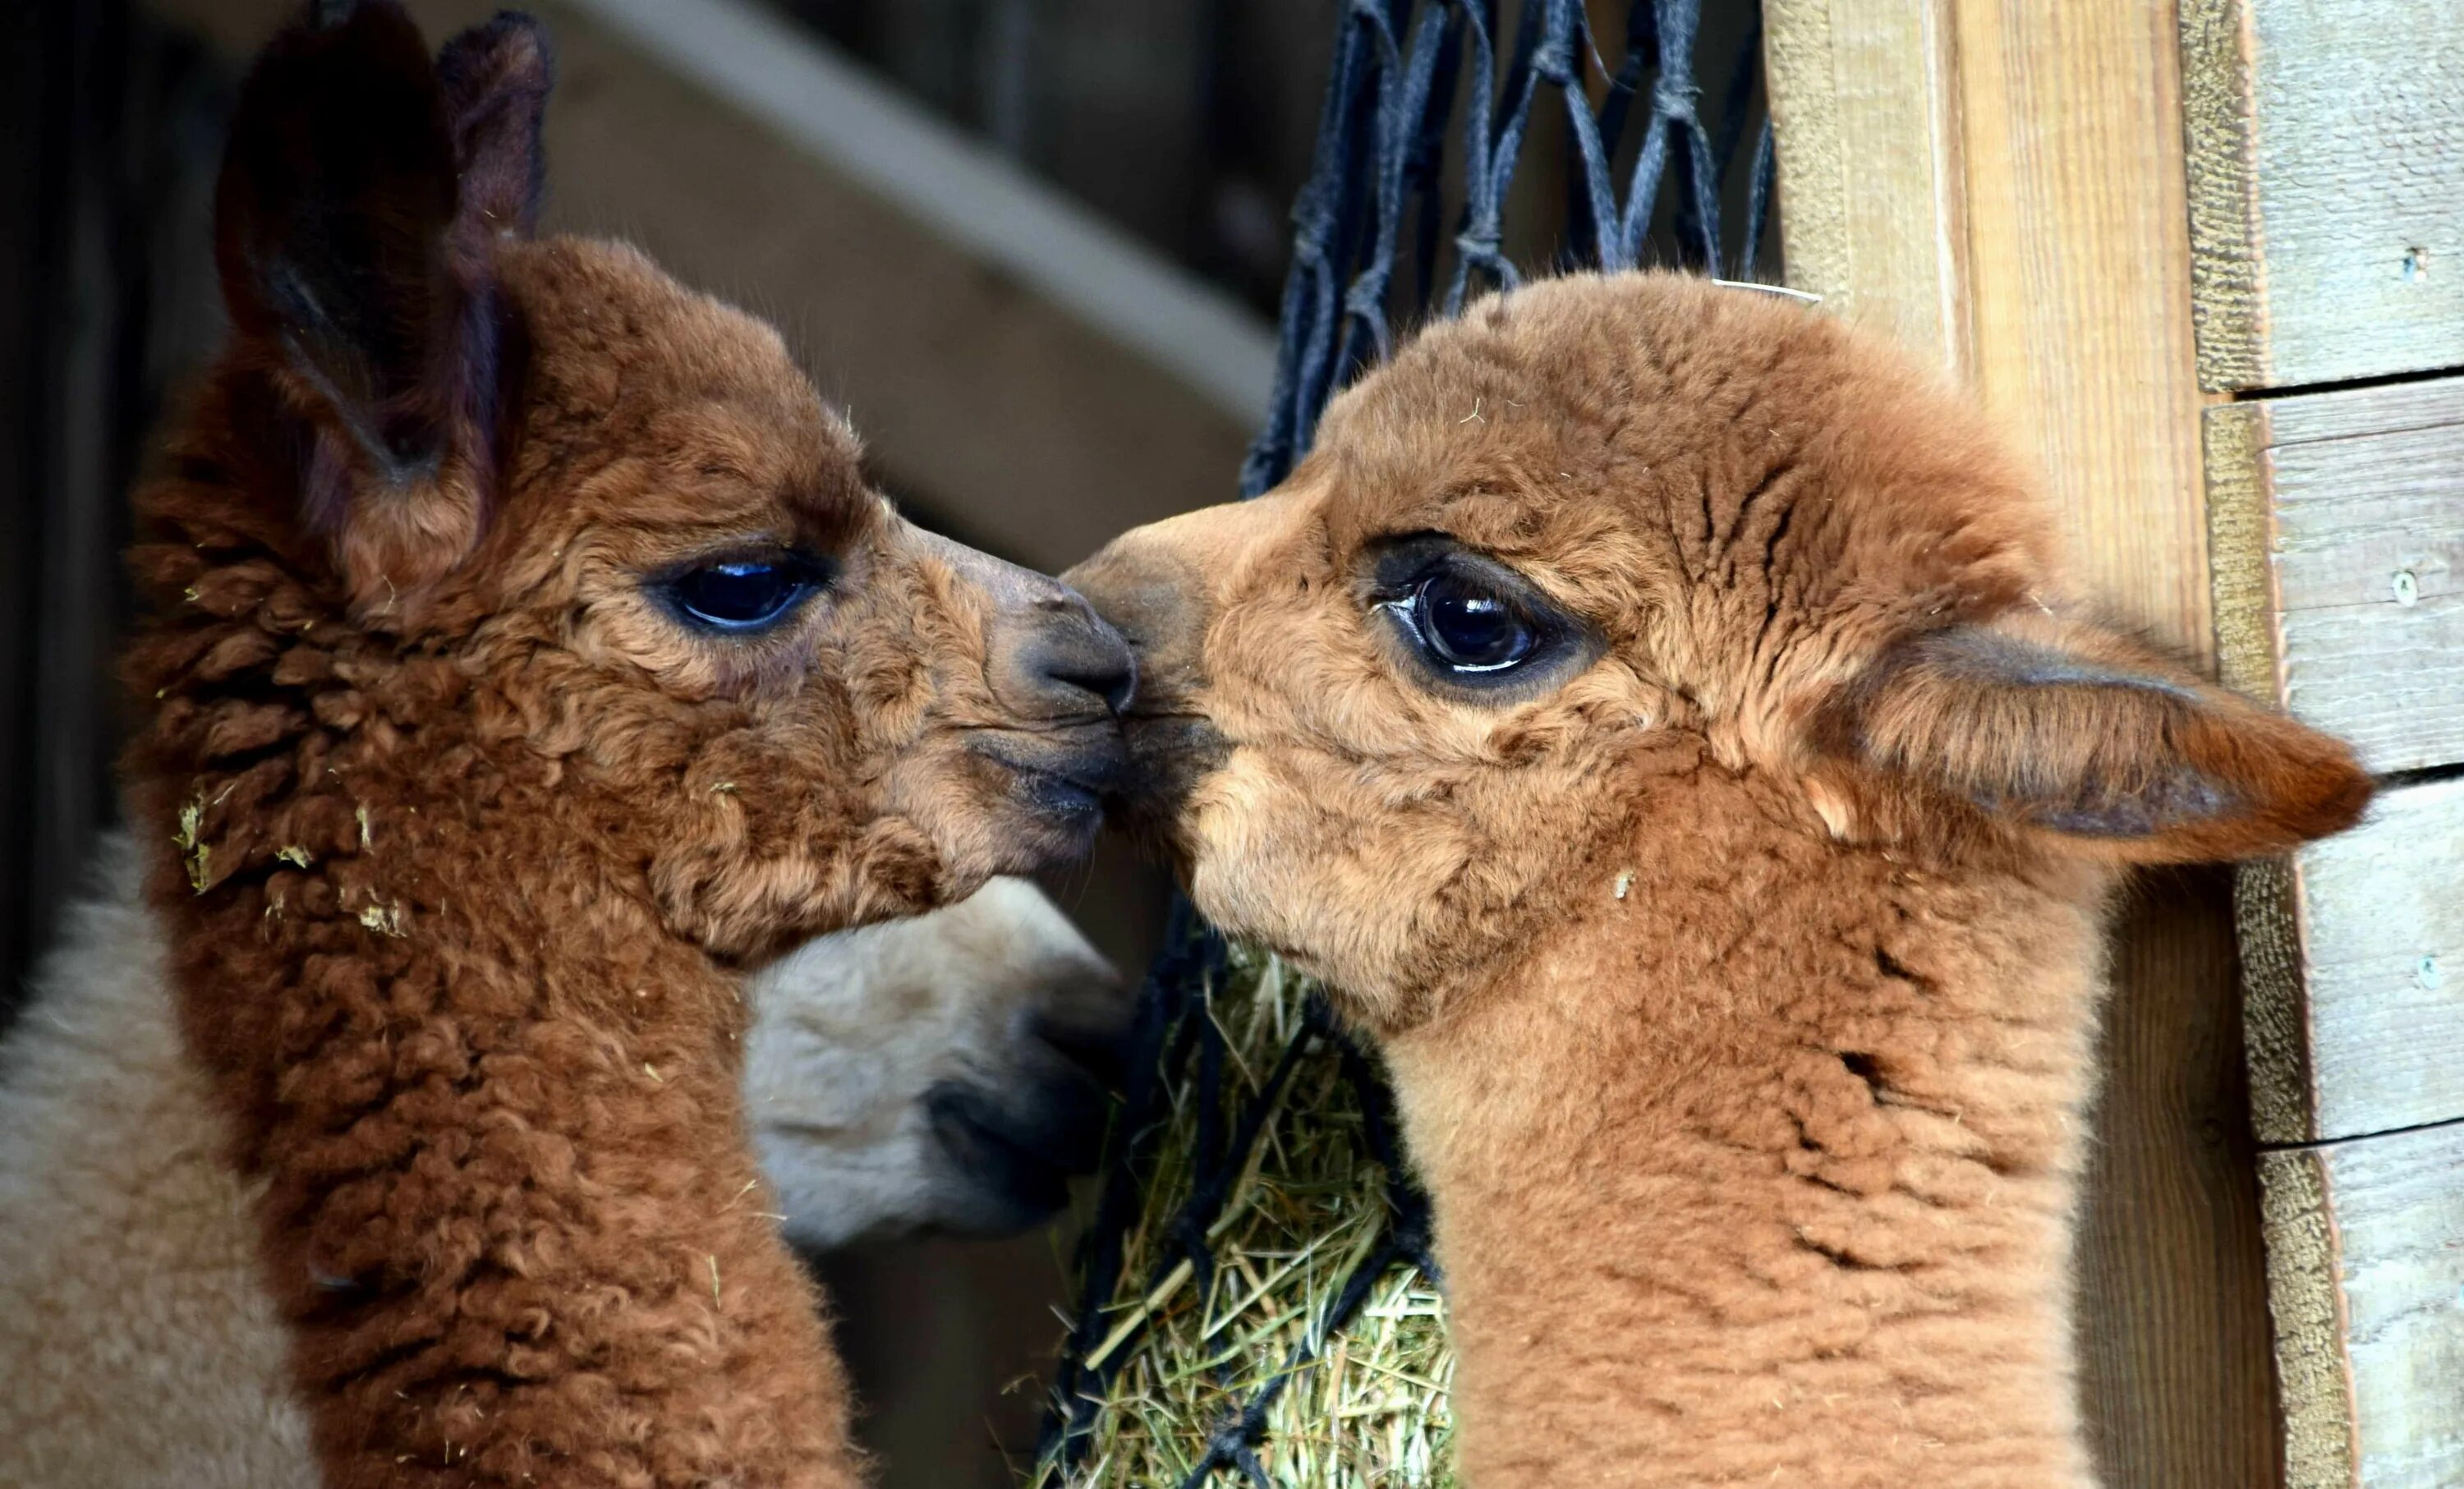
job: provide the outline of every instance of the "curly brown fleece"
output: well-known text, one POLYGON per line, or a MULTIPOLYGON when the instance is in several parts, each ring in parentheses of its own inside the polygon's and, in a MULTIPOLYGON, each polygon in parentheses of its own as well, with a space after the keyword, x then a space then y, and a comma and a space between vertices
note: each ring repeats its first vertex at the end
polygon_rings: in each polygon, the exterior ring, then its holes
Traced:
POLYGON ((150 892, 167 932, 186 1042, 237 1119, 236 1165, 260 1182, 263 1258, 331 1484, 846 1485, 859 1479, 844 1384, 808 1284, 768 1217, 739 1098, 742 966, 814 932, 935 906, 1083 845, 1089 825, 1023 786, 1036 762, 1109 758, 1118 743, 1100 702, 1083 718, 1020 692, 1005 658, 1038 626, 1096 624, 1063 590, 907 527, 861 479, 857 445, 761 323, 679 287, 621 245, 530 239, 548 56, 535 26, 512 16, 455 39, 436 63, 395 6, 364 3, 337 24, 297 26, 273 44, 243 92, 218 208, 218 247, 235 334, 141 498, 133 570, 153 613, 128 653, 127 675, 152 712, 125 761, 133 818, 157 845, 150 892), (697 631, 661 600, 660 577, 718 556, 787 550, 828 567, 827 592, 757 636, 697 631))
POLYGON ((2101 914, 2122 863, 2266 853, 2351 823, 2369 785, 2343 746, 2209 686, 2087 619, 2061 576, 2051 515, 1968 407, 1881 346, 1777 296, 1630 274, 1533 284, 1431 329, 1331 407, 1315 451, 1275 493, 1132 532, 1070 576, 1139 647, 1143 682, 1131 744, 1154 793, 1142 805, 1206 914, 1325 976, 1383 1049, 1436 1214, 1459 1357, 1462 1469, 1474 1489, 1606 1484, 2074 1489, 2092 1480, 2074 1401, 2068 1264, 2101 978, 2101 914), (1450 675, 1406 622, 1423 555, 1473 575, 1511 573, 1501 591, 1546 637, 1523 674, 1450 675))

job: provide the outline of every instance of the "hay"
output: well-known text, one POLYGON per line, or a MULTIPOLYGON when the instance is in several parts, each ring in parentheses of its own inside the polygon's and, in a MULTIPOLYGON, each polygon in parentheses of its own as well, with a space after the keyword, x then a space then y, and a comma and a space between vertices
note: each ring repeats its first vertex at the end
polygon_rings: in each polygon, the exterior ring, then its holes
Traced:
MULTIPOLYGON (((1203 1081, 1167 1076, 1161 1130, 1147 1134, 1133 1164, 1136 1214, 1124 1229, 1120 1281, 1082 1339, 1080 1391, 1095 1399, 1070 1469, 1049 1453, 1029 1480, 1038 1489, 1148 1489, 1183 1483, 1209 1460, 1211 1441, 1289 1369, 1250 1440, 1265 1483, 1301 1489, 1393 1489, 1453 1484, 1448 1350, 1441 1298, 1419 1266, 1401 1260, 1378 1272, 1348 1324, 1321 1341, 1315 1334, 1348 1282, 1397 1237, 1388 1171, 1377 1153, 1358 1078, 1364 1068, 1309 1009, 1314 987, 1269 955, 1233 953, 1184 1018, 1209 1019, 1224 1038, 1215 1112, 1204 1112, 1203 1081), (1264 1126, 1216 1213, 1191 1212, 1208 1145, 1228 1152, 1245 1117, 1264 1112, 1264 1126), (1214 1274, 1201 1290, 1200 1270, 1176 1237, 1202 1225, 1214 1274), (1301 1040, 1280 1085, 1272 1071, 1301 1040)), ((1243 1471, 1219 1465, 1218 1482, 1243 1483, 1243 1471)), ((1403 1215, 1406 1248, 1418 1239, 1403 1215)))

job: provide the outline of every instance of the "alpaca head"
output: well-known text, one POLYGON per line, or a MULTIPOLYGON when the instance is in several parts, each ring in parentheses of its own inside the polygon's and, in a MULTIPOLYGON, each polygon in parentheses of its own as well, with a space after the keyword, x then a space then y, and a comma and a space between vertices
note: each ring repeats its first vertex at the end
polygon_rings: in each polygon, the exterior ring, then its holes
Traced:
POLYGON ((865 482, 857 441, 763 323, 678 285, 629 247, 534 236, 550 58, 538 27, 512 14, 454 38, 434 60, 397 5, 369 2, 293 27, 269 47, 242 91, 217 197, 217 255, 234 334, 190 430, 146 503, 153 531, 135 561, 165 618, 134 669, 165 707, 176 764, 211 769, 232 665, 332 673, 317 720, 395 744, 451 713, 483 750, 506 745, 558 760, 561 789, 603 796, 611 833, 639 847, 669 924, 720 955, 754 956, 803 934, 957 899, 995 873, 1026 871, 1087 847, 1120 755, 1116 717, 1133 679, 1120 639, 1066 587, 913 528, 865 482))
POLYGON ((964 902, 917 917, 858 928, 810 942, 747 979, 754 1020, 745 1040, 746 1113, 789 1237, 808 1247, 830 1248, 866 1234, 927 1227, 958 1234, 1003 1234, 1045 1222, 1067 1204, 1068 1175, 1092 1171, 1100 1155, 1108 1102, 1132 1007, 1112 967, 1029 881, 1001 877, 964 902))
POLYGON ((2263 853, 2351 822, 2369 787, 2342 745, 2217 690, 2084 616, 2061 576, 2055 524, 1968 408, 1879 345, 1784 297, 1661 274, 1544 282, 1483 301, 1459 321, 1434 326, 1331 405, 1310 456, 1273 493, 1128 533, 1070 576, 1133 640, 1143 678, 1130 731, 1138 819, 1177 857, 1198 905, 1229 931, 1264 940, 1330 978, 1375 1027, 1425 1018, 1447 985, 1532 942, 1569 887, 1643 858, 1710 850, 1666 795, 1725 781, 1752 808, 1721 851, 1749 851, 1754 833, 1818 834, 1921 861, 2169 861, 2263 853))

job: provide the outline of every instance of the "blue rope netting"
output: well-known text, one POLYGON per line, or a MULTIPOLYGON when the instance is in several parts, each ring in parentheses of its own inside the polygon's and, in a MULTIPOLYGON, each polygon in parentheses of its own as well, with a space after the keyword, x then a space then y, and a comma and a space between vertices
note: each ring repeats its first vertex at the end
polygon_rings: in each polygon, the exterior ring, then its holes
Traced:
MULTIPOLYGON (((1753 0, 1727 0, 1750 11, 1715 116, 1707 120, 1696 76, 1702 0, 1633 0, 1618 53, 1603 55, 1582 0, 1525 0, 1512 7, 1512 40, 1499 65, 1500 0, 1350 0, 1343 10, 1311 173, 1293 213, 1294 248, 1280 312, 1278 369, 1270 410, 1240 473, 1243 498, 1270 490, 1305 453, 1332 393, 1391 352, 1397 322, 1457 313, 1472 294, 1519 281, 1507 238, 1509 204, 1533 219, 1529 252, 1549 268, 1621 268, 1648 262, 1750 278, 1763 253, 1773 164, 1771 131, 1759 96, 1759 9, 1753 0), (1562 114, 1567 189, 1562 203, 1511 194, 1547 92, 1562 114), (1721 204, 1752 115, 1763 115, 1741 182, 1746 201, 1732 256, 1721 204)), ((1175 1089, 1196 1089, 1198 1127, 1192 1193, 1174 1216, 1141 1294, 1185 1261, 1203 1298, 1217 1274, 1207 1234, 1227 1204, 1283 1089, 1307 1051, 1331 1046, 1361 1103, 1365 1141, 1388 1179, 1385 1231, 1267 1383, 1214 1423, 1188 1489, 1230 1469, 1258 1489, 1271 1483, 1256 1453, 1273 1401, 1395 1266, 1415 1266, 1434 1280, 1427 1200, 1408 1174, 1377 1068, 1318 1002, 1254 1094, 1230 1115, 1221 1099, 1228 1046, 1205 1001, 1227 973, 1224 944, 1184 903, 1176 906, 1163 951, 1147 974, 1133 1032, 1128 1083, 1092 1225, 1082 1251, 1080 1302, 1055 1382, 1056 1410, 1040 1456, 1066 1472, 1084 1464, 1108 1390, 1132 1351, 1116 1345, 1098 1367, 1085 1364, 1104 1342, 1155 1138, 1165 1129, 1175 1089)))

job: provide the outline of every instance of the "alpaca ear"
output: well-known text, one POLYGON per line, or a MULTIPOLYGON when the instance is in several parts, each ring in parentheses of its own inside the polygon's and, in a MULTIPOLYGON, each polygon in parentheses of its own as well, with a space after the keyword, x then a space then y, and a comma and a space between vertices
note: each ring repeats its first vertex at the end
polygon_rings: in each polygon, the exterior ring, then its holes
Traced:
POLYGON ((1949 796, 2015 827, 2088 852, 2133 862, 2218 862, 2277 851, 2352 825, 2371 796, 2370 780, 2343 743, 2167 666, 2114 633, 2042 618, 1957 624, 1902 640, 1815 713, 1814 740, 1817 750, 1935 796, 1949 796))
MULTIPOLYGON (((541 136, 546 100, 554 81, 553 55, 544 30, 528 15, 505 11, 487 24, 465 31, 447 42, 436 64, 459 164, 461 196, 456 224, 464 235, 530 237, 534 233, 544 182, 541 136)), ((476 252, 482 245, 471 242, 464 251, 476 252)))
POLYGON ((413 23, 389 0, 353 6, 322 5, 273 40, 242 86, 216 195, 216 259, 236 335, 317 431, 301 466, 301 521, 330 540, 356 599, 373 609, 443 575, 468 555, 484 530, 494 483, 498 397, 506 358, 493 270, 493 242, 505 231, 526 232, 534 214, 539 170, 539 120, 550 74, 544 43, 529 21, 508 16, 456 39, 439 69, 413 23))

